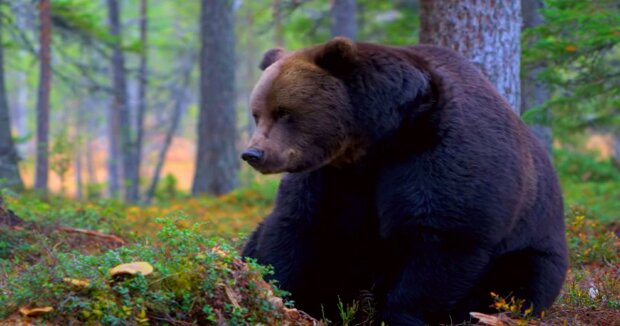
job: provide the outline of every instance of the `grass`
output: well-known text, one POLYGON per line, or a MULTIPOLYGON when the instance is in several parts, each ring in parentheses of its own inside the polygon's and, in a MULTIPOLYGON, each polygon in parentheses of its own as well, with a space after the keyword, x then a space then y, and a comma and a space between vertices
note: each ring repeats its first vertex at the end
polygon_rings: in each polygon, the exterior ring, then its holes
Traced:
MULTIPOLYGON (((130 206, 111 200, 77 201, 56 196, 45 201, 32 194, 3 193, 8 206, 26 222, 22 225, 0 227, 0 325, 25 319, 16 311, 21 307, 30 308, 53 307, 53 310, 31 319, 41 323, 62 325, 76 322, 107 325, 124 324, 232 324, 310 324, 313 320, 291 307, 276 286, 263 282, 263 276, 270 273, 270 269, 239 258, 238 251, 246 235, 271 210, 277 185, 276 179, 254 182, 225 196, 190 198, 181 193, 159 195, 160 200, 148 206, 130 206), (155 270, 149 275, 111 276, 109 270, 120 263, 147 261, 155 270), (93 230, 92 234, 65 232, 63 228, 93 230), (126 240, 124 244, 102 236, 111 234, 126 240)), ((620 318, 620 223, 619 210, 620 179, 617 169, 608 163, 557 151, 554 159, 559 168, 567 204, 566 219, 571 266, 564 288, 555 305, 541 318, 529 315, 516 308, 520 301, 496 297, 497 318, 518 325, 547 323, 552 324, 611 324, 620 318)), ((342 324, 355 324, 372 316, 372 306, 365 302, 341 303, 342 324)))
POLYGON ((602 159, 592 153, 580 153, 563 149, 555 149, 553 157, 561 182, 566 204, 577 204, 585 207, 600 219, 606 221, 620 221, 620 169, 609 159, 602 159))

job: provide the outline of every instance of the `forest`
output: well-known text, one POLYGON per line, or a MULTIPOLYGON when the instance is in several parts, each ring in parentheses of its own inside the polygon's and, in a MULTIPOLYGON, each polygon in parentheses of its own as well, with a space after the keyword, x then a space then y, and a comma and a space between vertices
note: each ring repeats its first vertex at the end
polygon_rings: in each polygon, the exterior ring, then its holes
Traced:
POLYGON ((240 251, 251 232, 272 211, 281 175, 262 175, 239 158, 257 126, 248 107, 251 92, 260 77, 263 54, 271 48, 302 49, 341 36, 358 41, 403 46, 422 43, 443 46, 459 52, 478 67, 542 143, 553 161, 562 189, 570 267, 561 293, 550 310, 535 316, 517 299, 494 296, 494 314, 472 312, 472 325, 617 325, 620 321, 620 0, 460 0, 212 0, 190 1, 154 0, 0 0, 0 325, 382 325, 374 319, 372 298, 338 303, 339 320, 304 313, 274 281, 263 280, 274 268, 241 257, 240 251))

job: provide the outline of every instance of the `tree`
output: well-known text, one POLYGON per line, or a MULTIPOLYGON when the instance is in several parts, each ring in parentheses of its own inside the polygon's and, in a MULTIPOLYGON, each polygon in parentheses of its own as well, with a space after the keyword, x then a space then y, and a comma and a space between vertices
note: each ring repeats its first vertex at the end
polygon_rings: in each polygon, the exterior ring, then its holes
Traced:
MULTIPOLYGON (((23 189, 23 184, 18 167, 18 155, 11 134, 11 124, 7 94, 5 83, 4 68, 4 46, 2 41, 3 23, 3 17, 0 17, 0 188, 8 187, 18 189, 23 189)), ((3 1, 0 1, 1 6, 3 1)))
POLYGON ((280 47, 284 47, 284 32, 282 20, 282 5, 281 0, 273 0, 272 7, 273 12, 274 30, 274 42, 276 46, 280 47))
POLYGON ((51 68, 51 33, 52 25, 50 0, 40 0, 39 5, 40 37, 40 49, 39 53, 40 61, 40 68, 38 98, 37 103, 37 151, 36 166, 35 189, 47 193, 49 169, 49 159, 48 155, 49 149, 49 106, 51 82, 52 73, 51 68))
POLYGON ((515 112, 519 114, 520 102, 520 85, 519 81, 520 65, 520 43, 521 9, 520 1, 466 0, 461 1, 451 0, 442 1, 422 0, 420 42, 448 47, 462 54, 477 65, 507 100, 515 112))
MULTIPOLYGON (((187 86, 188 86, 193 65, 184 64, 188 67, 183 67, 183 64, 179 64, 179 71, 185 70, 181 84, 171 91, 174 104, 174 110, 171 123, 166 133, 163 145, 159 153, 155 169, 153 175, 151 183, 146 193, 145 201, 148 203, 153 199, 158 185, 165 160, 168 150, 176 133, 182 117, 184 109, 187 104, 187 86)), ((193 62, 193 60, 188 60, 189 62, 193 62)))
POLYGON ((0 193, 0 225, 2 226, 6 226, 11 227, 24 224, 24 221, 20 218, 12 211, 6 207, 4 200, 2 196, 2 193, 0 193))
POLYGON ((352 39, 356 39, 357 35, 357 5, 356 0, 332 0, 331 7, 331 31, 332 37, 339 36, 343 36, 352 39))
POLYGON ((125 66, 125 62, 122 47, 122 36, 120 23, 119 4, 118 0, 108 0, 108 9, 110 34, 113 38, 111 63, 112 77, 113 99, 110 120, 110 149, 109 172, 112 177, 110 180, 110 186, 111 194, 114 195, 118 192, 118 182, 114 181, 115 175, 118 175, 118 167, 117 163, 119 156, 122 162, 121 174, 123 177, 125 192, 125 199, 129 202, 134 202, 137 198, 132 197, 131 188, 133 183, 138 181, 131 178, 136 167, 133 155, 131 137, 131 129, 127 99, 127 92, 125 66))
POLYGON ((524 117, 527 121, 536 122, 546 118, 547 109, 552 110, 554 135, 563 140, 571 141, 575 136, 580 137, 584 131, 593 129, 611 133, 615 139, 614 161, 620 166, 620 80, 620 66, 618 62, 618 48, 620 44, 620 19, 617 0, 584 1, 574 0, 545 0, 545 8, 541 12, 543 20, 541 24, 524 31, 524 38, 528 45, 524 50, 524 60, 527 66, 545 63, 539 77, 551 90, 552 98, 542 107, 538 107, 527 112, 524 117))
POLYGON ((142 157, 142 150, 144 131, 144 118, 146 110, 146 91, 148 83, 147 59, 148 47, 147 39, 148 21, 148 0, 140 0, 140 40, 142 47, 140 54, 139 79, 138 102, 137 124, 136 141, 135 139, 133 158, 134 162, 130 177, 132 181, 129 190, 129 199, 136 202, 139 198, 139 185, 140 169, 142 157))
MULTIPOLYGON (((543 83, 538 77, 544 69, 544 64, 540 61, 529 64, 524 64, 522 73, 521 84, 521 112, 524 113, 534 108, 542 108, 550 96, 550 92, 548 86, 543 83)), ((551 152, 552 142, 552 131, 550 126, 551 120, 551 111, 547 108, 543 108, 541 114, 537 115, 537 119, 530 124, 531 129, 548 151, 551 152)), ((529 29, 540 25, 544 22, 540 11, 543 7, 543 0, 521 0, 522 6, 523 30, 529 29)), ((530 39, 525 46, 531 46, 534 40, 530 39)))
POLYGON ((235 47, 233 0, 202 0, 200 24, 201 38, 200 67, 200 89, 197 156, 192 190, 193 194, 209 193, 218 195, 231 191, 237 184, 237 173, 239 166, 238 154, 235 146, 236 140, 235 83, 235 47))

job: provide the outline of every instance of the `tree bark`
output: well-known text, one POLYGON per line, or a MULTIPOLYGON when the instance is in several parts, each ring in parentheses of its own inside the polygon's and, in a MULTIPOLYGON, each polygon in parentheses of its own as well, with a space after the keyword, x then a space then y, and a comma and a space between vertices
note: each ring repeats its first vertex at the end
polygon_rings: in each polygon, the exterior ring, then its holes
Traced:
MULTIPOLYGON (((272 6, 273 6, 274 33, 274 42, 277 47, 284 47, 284 33, 282 19, 282 4, 281 0, 273 0, 272 6)), ((203 3, 204 5, 204 0, 203 3)))
MULTIPOLYGON (((11 132, 11 125, 10 112, 5 82, 4 69, 4 49, 2 39, 3 26, 2 25, 3 21, 0 17, 0 188, 11 188, 19 190, 23 189, 23 184, 18 167, 18 156, 11 132)), ((1 6, 3 1, 0 1, 1 6)))
MULTIPOLYGON (((84 152, 85 156, 85 161, 87 177, 86 181, 87 185, 96 185, 98 182, 95 170, 94 164, 94 155, 93 150, 95 139, 97 138, 99 131, 98 126, 97 115, 92 114, 87 117, 86 126, 87 124, 87 129, 85 132, 85 148, 84 152)), ((90 97, 86 99, 87 108, 95 108, 96 110, 100 108, 99 102, 95 100, 90 97)))
POLYGON ((355 40, 357 36, 357 5, 356 0, 331 0, 331 31, 332 37, 343 36, 355 40))
MULTIPOLYGON (((113 91, 114 97, 112 106, 111 119, 112 127, 110 131, 115 134, 110 136, 110 140, 112 150, 117 153, 122 163, 121 175, 124 183, 124 190, 125 200, 129 202, 135 201, 130 190, 135 180, 131 179, 134 173, 135 165, 133 154, 131 138, 131 128, 129 112, 127 101, 127 91, 124 54, 122 48, 122 36, 120 22, 120 13, 119 2, 116 0, 108 0, 109 20, 110 35, 114 38, 112 45, 113 50, 111 63, 113 91)), ((110 168, 118 173, 118 166, 110 168)), ((116 160, 112 159, 111 164, 117 165, 116 160)), ((116 190, 114 193, 118 192, 118 183, 116 190)))
POLYGON ((48 153, 49 147, 49 103, 51 83, 51 31, 52 27, 51 14, 51 7, 50 0, 40 0, 39 5, 40 35, 40 68, 39 85, 37 105, 37 151, 36 164, 35 189, 44 193, 48 191, 49 161, 48 153))
POLYGON ((237 175, 239 167, 239 161, 236 146, 236 135, 235 86, 235 54, 234 47, 235 43, 234 28, 233 1, 229 0, 202 0, 201 19, 200 88, 200 110, 198 126, 198 145, 194 181, 192 191, 194 195, 205 193, 219 195, 230 191, 238 184, 237 175))
MULTIPOLYGON (((539 80, 538 76, 545 68, 543 64, 539 62, 534 65, 523 65, 523 77, 521 80, 521 112, 526 112, 533 108, 542 106, 549 98, 550 94, 548 87, 539 80)), ((551 111, 549 109, 545 109, 530 126, 535 135, 544 146, 548 152, 551 152, 552 146, 551 111)), ((535 27, 543 23, 543 18, 540 12, 544 5, 542 0, 522 0, 522 11, 523 23, 522 30, 535 27)))
POLYGON ((139 189, 140 169, 142 158, 142 153, 144 129, 144 118, 146 110, 146 91, 148 83, 148 73, 147 69, 148 49, 147 37, 148 19, 148 0, 141 0, 140 5, 140 37, 142 48, 140 55, 139 78, 138 103, 137 124, 137 129, 134 150, 134 168, 131 177, 132 181, 129 194, 130 200, 136 202, 139 198, 139 189))
MULTIPOLYGON (((245 58, 245 75, 242 77, 244 94, 240 95, 243 99, 243 103, 247 103, 247 99, 249 99, 252 90, 257 80, 258 64, 256 61, 256 54, 260 51, 255 38, 253 37, 248 37, 246 44, 246 48, 243 54, 245 58)), ((244 129, 248 140, 249 140, 255 129, 255 123, 250 110, 243 110, 246 112, 247 122, 244 129)), ((245 23, 248 30, 253 30, 255 25, 254 17, 254 13, 250 11, 245 18, 245 23)))
POLYGON ((119 143, 119 119, 113 105, 109 112, 108 119, 108 152, 107 165, 108 193, 111 198, 118 198, 120 188, 119 183, 120 173, 119 164, 120 160, 119 143))
POLYGON ((612 158, 615 165, 620 169, 620 132, 617 131, 612 134, 612 158))
MULTIPOLYGON (((21 190, 24 185, 22 181, 17 163, 19 159, 11 133, 11 120, 9 106, 9 102, 7 97, 6 88, 4 77, 4 47, 0 45, 0 188, 11 188, 21 190)), ((0 18, 0 44, 2 44, 2 34, 3 30, 2 21, 0 18)))
POLYGON ((420 42, 448 47, 460 53, 477 65, 494 85, 498 90, 508 101, 515 113, 519 114, 520 102, 520 84, 519 80, 520 66, 520 48, 521 6, 520 1, 474 0, 422 0, 420 42))
MULTIPOLYGON (((31 86, 28 80, 28 73, 22 70, 17 72, 16 82, 17 88, 11 117, 14 124, 16 134, 18 138, 23 138, 29 135, 30 131, 30 127, 28 124, 28 116, 31 111, 28 100, 31 98, 31 86)), ((29 141, 26 143, 20 144, 16 144, 17 151, 25 157, 35 154, 34 141, 29 141)), ((15 14, 15 19, 13 23, 14 27, 24 30, 32 28, 28 22, 28 17, 22 14, 15 14)), ((19 51, 17 54, 17 60, 23 62, 29 58, 30 54, 25 51, 19 51)), ((0 0, 0 3, 7 3, 7 0, 0 0)))
POLYGON ((75 135, 74 139, 78 140, 75 146, 75 152, 74 163, 76 180, 76 196, 79 200, 83 198, 83 183, 82 172, 83 168, 82 159, 83 154, 82 153, 83 143, 81 139, 85 117, 84 107, 84 103, 80 102, 77 108, 77 116, 75 128, 75 135))

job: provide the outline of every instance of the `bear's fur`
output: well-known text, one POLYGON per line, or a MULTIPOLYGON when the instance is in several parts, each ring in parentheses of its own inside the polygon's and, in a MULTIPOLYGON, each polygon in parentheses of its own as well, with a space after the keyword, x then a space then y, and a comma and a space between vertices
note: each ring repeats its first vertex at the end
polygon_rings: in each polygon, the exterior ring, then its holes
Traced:
POLYGON ((290 292, 297 307, 313 315, 337 320, 337 300, 347 303, 357 299, 361 291, 372 291, 376 305, 376 319, 391 325, 417 325, 467 320, 471 311, 488 311, 492 301, 490 292, 525 299, 538 312, 549 307, 559 293, 568 267, 561 192, 547 153, 526 126, 476 67, 459 55, 447 49, 425 45, 398 47, 358 43, 340 37, 325 44, 290 53, 280 49, 268 51, 260 66, 265 70, 249 101, 258 126, 248 146, 259 153, 249 163, 263 173, 289 172, 281 181, 274 210, 252 234, 242 254, 274 267, 279 286, 290 292))

